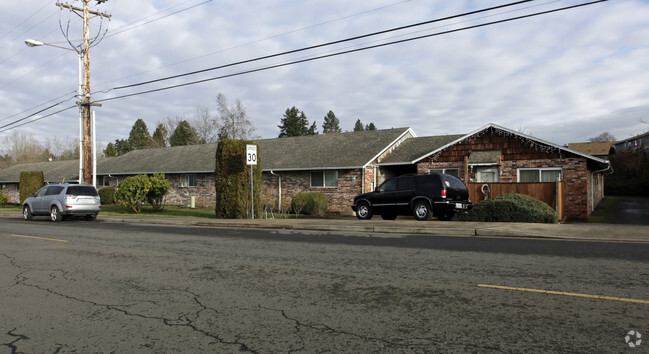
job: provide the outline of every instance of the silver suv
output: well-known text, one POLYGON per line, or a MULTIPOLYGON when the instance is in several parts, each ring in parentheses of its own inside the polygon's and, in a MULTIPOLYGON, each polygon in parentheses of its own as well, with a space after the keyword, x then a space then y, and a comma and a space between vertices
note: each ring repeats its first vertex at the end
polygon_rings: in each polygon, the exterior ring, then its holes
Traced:
POLYGON ((37 192, 26 199, 23 203, 23 216, 25 220, 31 220, 33 216, 45 215, 49 215, 52 221, 57 222, 62 220, 64 216, 71 215, 85 216, 87 220, 95 220, 101 208, 100 198, 96 189, 91 185, 66 184, 51 184, 43 187, 37 192))

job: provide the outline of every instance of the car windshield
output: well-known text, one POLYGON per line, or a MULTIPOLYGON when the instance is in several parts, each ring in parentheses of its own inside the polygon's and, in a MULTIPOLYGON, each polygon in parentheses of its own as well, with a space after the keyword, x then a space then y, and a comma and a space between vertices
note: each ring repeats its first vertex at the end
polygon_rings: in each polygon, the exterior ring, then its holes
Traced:
POLYGON ((97 196, 98 194, 95 188, 91 186, 70 186, 65 194, 69 195, 73 195, 78 196, 80 195, 85 196, 97 196))

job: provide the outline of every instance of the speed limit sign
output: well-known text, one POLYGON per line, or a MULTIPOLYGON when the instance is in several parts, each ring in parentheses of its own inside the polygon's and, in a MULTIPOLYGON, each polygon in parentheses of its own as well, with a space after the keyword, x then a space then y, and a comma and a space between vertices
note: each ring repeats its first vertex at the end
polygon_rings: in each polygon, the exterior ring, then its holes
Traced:
POLYGON ((257 165, 257 146, 255 145, 246 145, 246 164, 249 165, 257 165))

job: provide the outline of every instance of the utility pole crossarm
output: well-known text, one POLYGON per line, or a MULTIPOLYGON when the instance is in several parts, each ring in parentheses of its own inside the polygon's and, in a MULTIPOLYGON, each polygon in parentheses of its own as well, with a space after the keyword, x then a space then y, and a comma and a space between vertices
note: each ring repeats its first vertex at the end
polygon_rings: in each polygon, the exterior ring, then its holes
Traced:
MULTIPOLYGON (((83 12, 84 10, 83 8, 79 8, 68 4, 64 4, 57 1, 56 6, 63 8, 67 8, 74 11, 78 11, 83 12)), ((104 17, 110 19, 112 15, 108 14, 90 10, 88 10, 88 13, 91 14, 98 16, 104 17)))

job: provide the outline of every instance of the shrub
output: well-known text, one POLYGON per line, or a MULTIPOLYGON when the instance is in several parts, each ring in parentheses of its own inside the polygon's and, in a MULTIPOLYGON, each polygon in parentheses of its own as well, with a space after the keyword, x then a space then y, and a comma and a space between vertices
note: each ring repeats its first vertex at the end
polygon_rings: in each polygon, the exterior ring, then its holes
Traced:
POLYGON ((151 204, 154 210, 160 210, 163 206, 164 196, 168 193, 171 188, 170 184, 166 178, 164 174, 159 174, 157 173, 152 176, 148 177, 151 183, 151 188, 146 196, 147 201, 151 204))
POLYGON ((558 213, 547 204, 524 194, 505 194, 487 200, 481 201, 473 205, 473 208, 466 213, 462 213, 458 216, 461 221, 503 222, 522 222, 545 223, 557 223, 558 219, 558 213))
POLYGON ((103 187, 98 190, 98 193, 100 197, 102 205, 103 204, 111 204, 115 202, 116 189, 113 187, 103 187))
POLYGON ((5 207, 8 201, 8 196, 6 190, 2 189, 4 190, 0 190, 0 207, 5 207))
POLYGON ((291 208, 297 215, 301 212, 307 215, 323 215, 328 208, 328 201, 327 197, 324 193, 318 192, 305 192, 296 195, 292 200, 291 204, 291 208))
POLYGON ((141 210, 141 205, 146 199, 146 197, 152 187, 152 183, 147 175, 138 175, 127 178, 119 184, 119 188, 116 193, 116 198, 120 204, 128 208, 135 213, 139 213, 141 210))
POLYGON ((45 185, 44 179, 44 175, 42 171, 21 171, 20 176, 20 204, 22 204, 31 194, 36 192, 45 185))
MULTIPOLYGON (((250 183, 250 167, 246 165, 246 145, 249 144, 257 145, 254 142, 245 140, 223 139, 218 144, 216 152, 215 179, 215 213, 217 218, 244 218, 249 217, 250 211, 251 192, 250 183)), ((257 165, 253 166, 254 184, 254 202, 256 214, 261 214, 257 211, 262 210, 263 206, 261 202, 261 183, 262 177, 261 172, 262 170, 260 157, 261 153, 258 147, 258 158, 257 165)))

